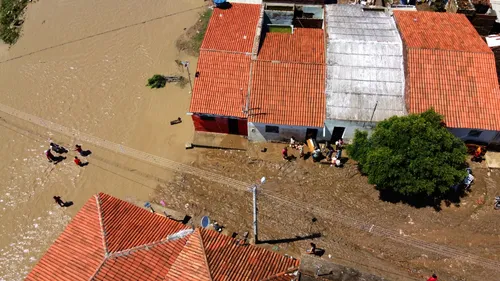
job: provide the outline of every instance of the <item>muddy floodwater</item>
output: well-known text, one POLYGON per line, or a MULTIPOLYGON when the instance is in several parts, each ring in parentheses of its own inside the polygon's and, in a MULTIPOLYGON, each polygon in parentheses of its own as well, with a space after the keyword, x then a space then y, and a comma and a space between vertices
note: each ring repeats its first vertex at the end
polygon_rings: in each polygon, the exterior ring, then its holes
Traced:
MULTIPOLYGON (((187 115, 190 98, 189 84, 184 89, 174 84, 155 90, 145 87, 148 78, 157 73, 168 75, 187 75, 184 69, 178 67, 174 60, 188 60, 192 68, 196 68, 196 58, 178 52, 174 42, 196 22, 205 5, 202 0, 137 0, 107 1, 46 0, 33 2, 28 5, 22 36, 14 46, 0 45, 0 104, 109 141, 163 157, 183 162, 190 161, 189 153, 184 153, 184 144, 190 140, 193 129, 187 115), (173 127, 169 122, 179 117, 186 121, 173 127)), ((90 164, 83 168, 76 166, 71 159, 76 155, 72 148, 79 141, 78 137, 60 135, 42 126, 27 122, 1 111, 0 122, 0 280, 22 280, 64 228, 71 218, 92 194, 103 191, 123 199, 148 200, 155 187, 153 183, 127 175, 127 171, 145 169, 167 181, 171 175, 167 172, 102 148, 83 143, 83 148, 93 152, 86 160, 90 164), (62 144, 70 150, 63 161, 56 165, 49 163, 42 152, 48 148, 49 139, 62 144), (52 198, 55 194, 74 204, 70 207, 61 209, 52 198)))

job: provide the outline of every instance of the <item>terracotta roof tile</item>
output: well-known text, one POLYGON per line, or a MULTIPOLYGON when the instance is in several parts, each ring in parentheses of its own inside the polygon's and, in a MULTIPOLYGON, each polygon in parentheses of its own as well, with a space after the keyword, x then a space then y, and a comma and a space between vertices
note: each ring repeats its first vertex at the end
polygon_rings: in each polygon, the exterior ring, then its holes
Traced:
POLYGON ((286 62, 295 62, 314 63, 325 64, 325 55, 324 32, 322 29, 303 28, 295 28, 293 34, 273 33, 266 33, 265 37, 258 55, 258 60, 270 60, 286 62))
POLYGON ((127 249, 161 240, 171 234, 186 228, 187 227, 172 220, 166 220, 164 217, 155 215, 151 217, 151 212, 142 208, 138 208, 132 204, 113 197, 106 194, 100 194, 99 197, 101 201, 101 211, 102 215, 107 247, 110 253, 127 249))
POLYGON ((493 54, 474 53, 419 49, 409 49, 407 57, 410 93, 407 100, 408 112, 415 113, 422 112, 432 107, 438 112, 445 116, 445 121, 448 127, 492 130, 500 130, 500 96, 495 68, 495 63, 493 54))
POLYGON ((401 34, 404 44, 409 48, 439 49, 477 52, 491 52, 464 14, 425 12, 399 11, 394 11, 394 17, 401 34))
POLYGON ((262 61, 255 61, 253 64, 252 82, 250 100, 250 114, 249 121, 258 123, 292 125, 299 126, 322 127, 324 123, 326 113, 325 80, 325 65, 319 64, 285 63, 277 63, 262 61))
POLYGON ((150 212, 134 205, 101 193, 91 198, 78 213, 65 230, 30 273, 26 280, 48 281, 59 280, 174 280, 178 281, 201 280, 240 280, 257 281, 261 279, 285 275, 280 274, 290 267, 297 267, 300 262, 254 246, 236 246, 236 240, 211 230, 199 229, 183 237, 173 238, 168 236, 186 228, 185 225, 150 212), (103 231, 101 227, 100 217, 106 230, 106 238, 112 238, 108 245, 110 249, 123 249, 106 254, 103 244, 103 231), (144 241, 150 241, 143 245, 137 245, 144 241))
POLYGON ((240 117, 245 117, 243 111, 246 101, 248 90, 251 56, 240 54, 233 54, 221 52, 202 51, 199 58, 197 68, 199 75, 195 80, 194 85, 193 94, 191 99, 190 112, 197 113, 204 113, 218 115, 240 117))
POLYGON ((166 242, 161 242, 131 250, 127 250, 113 255, 106 260, 93 279, 94 280, 109 280, 113 278, 117 280, 164 280, 164 277, 168 274, 171 267, 175 262, 178 255, 182 250, 185 245, 188 238, 184 238, 178 240, 166 242))
POLYGON ((201 48, 202 49, 218 50, 238 52, 244 52, 251 53, 252 50, 257 26, 260 16, 261 5, 251 4, 240 4, 232 3, 232 7, 228 9, 224 9, 214 8, 201 48))
POLYGON ((406 74, 407 84, 405 97, 407 108, 410 113, 420 113, 432 107, 445 117, 445 121, 448 127, 492 130, 500 130, 500 94, 496 71, 494 55, 484 42, 464 15, 445 13, 417 12, 408 12, 394 11, 396 21, 402 35, 406 50, 406 74))
POLYGON ((298 267, 299 261, 278 254, 265 249, 250 245, 246 246, 239 246, 235 240, 228 236, 220 234, 212 230, 200 229, 200 231, 211 275, 214 281, 258 281, 288 270, 288 269, 298 267))
POLYGON ((103 238, 100 224, 96 198, 92 196, 77 214, 38 263, 28 275, 26 280, 48 281, 61 280, 59 281, 87 280, 92 276, 104 258, 103 238))

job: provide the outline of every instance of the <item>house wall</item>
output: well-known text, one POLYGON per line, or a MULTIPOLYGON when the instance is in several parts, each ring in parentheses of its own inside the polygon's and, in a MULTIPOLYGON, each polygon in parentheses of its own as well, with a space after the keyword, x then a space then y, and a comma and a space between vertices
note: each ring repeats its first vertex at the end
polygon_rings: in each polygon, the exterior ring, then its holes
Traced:
POLYGON ((474 129, 464 128, 448 128, 448 129, 451 133, 465 142, 479 142, 488 144, 492 142, 499 142, 500 140, 499 139, 495 139, 500 132, 500 131, 479 130, 483 132, 477 137, 468 136, 469 132, 474 129))
POLYGON ((299 141, 304 141, 306 137, 306 132, 308 128, 313 129, 318 129, 317 139, 322 136, 323 128, 311 127, 293 126, 279 125, 248 122, 248 140, 254 142, 277 141, 283 141, 288 142, 292 136, 299 141), (279 133, 270 133, 265 130, 266 126, 279 126, 279 133))
MULTIPOLYGON (((335 127, 344 127, 345 129, 344 134, 342 138, 346 141, 353 140, 356 129, 363 131, 368 131, 370 135, 372 131, 375 128, 376 124, 375 122, 362 122, 358 121, 338 120, 326 120, 325 123, 326 130, 325 131, 325 136, 322 136, 322 139, 327 140, 331 140, 332 134, 335 127)), ((331 141, 336 141, 335 139, 331 141)))
MULTIPOLYGON (((193 114, 192 118, 195 130, 196 131, 209 132, 230 134, 229 125, 229 117, 221 116, 210 116, 215 118, 215 120, 203 120, 202 115, 198 114, 193 114)), ((248 135, 248 126, 247 119, 241 118, 230 118, 236 119, 238 123, 238 135, 248 135)))

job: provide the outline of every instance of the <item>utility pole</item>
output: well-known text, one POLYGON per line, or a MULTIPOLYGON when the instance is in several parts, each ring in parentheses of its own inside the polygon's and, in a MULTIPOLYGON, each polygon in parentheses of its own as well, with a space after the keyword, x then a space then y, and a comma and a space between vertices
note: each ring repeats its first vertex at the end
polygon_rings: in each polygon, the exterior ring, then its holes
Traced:
POLYGON ((189 63, 188 61, 183 61, 181 62, 187 70, 189 83, 190 85, 191 93, 193 92, 193 88, 191 78, 190 76, 189 63))
POLYGON ((258 217, 257 198, 257 189, 265 183, 266 179, 265 177, 262 177, 259 185, 256 184, 251 187, 253 195, 253 225, 254 239, 254 243, 257 244, 258 242, 258 217))

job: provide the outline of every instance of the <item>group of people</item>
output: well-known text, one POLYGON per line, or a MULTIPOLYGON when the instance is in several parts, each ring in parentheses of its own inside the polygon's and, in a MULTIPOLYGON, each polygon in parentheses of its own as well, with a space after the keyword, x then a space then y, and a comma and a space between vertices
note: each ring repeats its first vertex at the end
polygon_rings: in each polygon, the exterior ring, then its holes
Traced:
MULTIPOLYGON (((50 163, 52 163, 56 164, 67 158, 61 155, 68 152, 68 150, 62 146, 59 145, 51 142, 49 145, 49 149, 45 150, 44 153, 50 163), (52 151, 60 155, 56 157, 52 152, 52 151)), ((75 149, 72 151, 75 151, 81 156, 85 157, 89 155, 91 151, 84 151, 81 146, 81 145, 76 144, 78 145, 75 145, 75 149)), ((76 165, 81 167, 87 165, 88 163, 89 162, 84 163, 77 157, 79 156, 75 156, 73 160, 76 165)))
MULTIPOLYGON (((326 148, 326 161, 331 162, 331 166, 339 167, 342 165, 341 161, 342 153, 344 142, 342 138, 338 139, 333 147, 327 141, 326 148), (334 152, 335 156, 333 157, 334 152)), ((299 157, 301 158, 305 157, 304 148, 306 144, 298 142, 293 136, 290 139, 289 147, 294 149, 299 150, 299 157)), ((282 156, 284 160, 290 160, 290 156, 288 154, 288 147, 284 147, 282 151, 282 156)), ((321 153, 318 147, 319 155, 321 153)))

